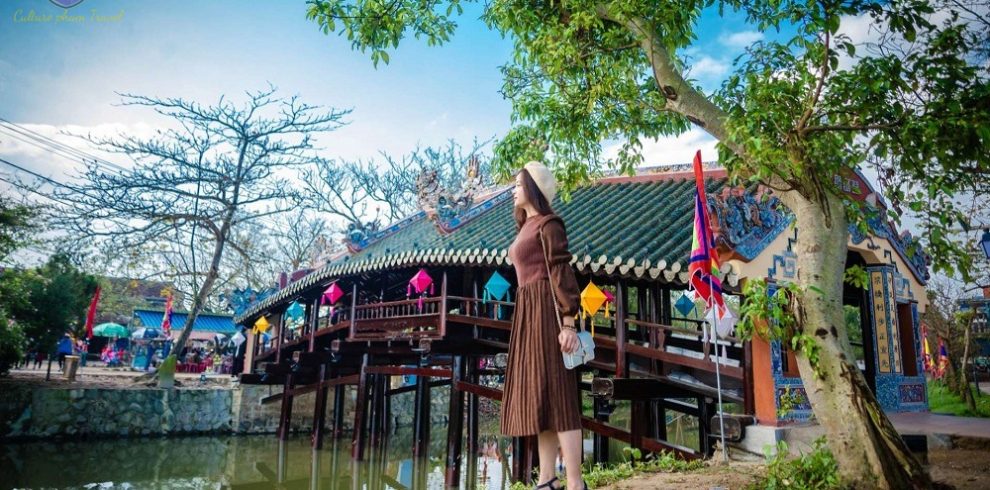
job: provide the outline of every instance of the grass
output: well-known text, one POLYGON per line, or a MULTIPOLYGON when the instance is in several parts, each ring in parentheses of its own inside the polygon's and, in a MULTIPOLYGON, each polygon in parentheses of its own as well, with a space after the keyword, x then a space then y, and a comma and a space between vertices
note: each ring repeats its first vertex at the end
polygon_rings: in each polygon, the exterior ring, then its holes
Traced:
POLYGON ((982 394, 976 397, 976 412, 971 411, 960 397, 950 392, 947 386, 938 382, 929 382, 927 385, 927 391, 929 403, 929 408, 932 413, 945 414, 958 416, 979 417, 990 418, 990 395, 982 394))

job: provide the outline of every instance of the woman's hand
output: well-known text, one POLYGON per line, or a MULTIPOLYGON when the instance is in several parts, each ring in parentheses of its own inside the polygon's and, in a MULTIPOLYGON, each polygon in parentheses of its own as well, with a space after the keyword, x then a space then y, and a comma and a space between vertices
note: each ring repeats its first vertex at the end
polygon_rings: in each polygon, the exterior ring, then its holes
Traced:
POLYGON ((562 352, 569 354, 575 352, 578 348, 579 344, 579 340, 575 330, 566 328, 563 328, 558 335, 558 340, 561 346, 562 352))

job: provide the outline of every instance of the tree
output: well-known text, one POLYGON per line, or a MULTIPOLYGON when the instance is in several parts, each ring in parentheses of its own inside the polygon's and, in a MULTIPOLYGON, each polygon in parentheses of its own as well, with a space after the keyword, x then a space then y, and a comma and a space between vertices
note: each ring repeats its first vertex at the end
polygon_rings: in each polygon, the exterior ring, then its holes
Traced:
POLYGON ((303 179, 307 195, 307 205, 313 209, 330 215, 343 223, 342 231, 349 226, 376 229, 406 217, 417 211, 417 181, 424 172, 436 172, 438 183, 446 189, 460 189, 469 166, 475 160, 480 166, 480 175, 490 179, 489 157, 482 152, 489 142, 474 141, 471 148, 466 150, 452 140, 443 147, 418 148, 398 159, 385 153, 381 153, 382 161, 347 161, 321 160, 316 168, 305 171, 303 179))
MULTIPOLYGON (((484 21, 514 41, 514 56, 504 68, 504 94, 512 101, 515 126, 495 147, 496 163, 503 176, 531 157, 547 160, 567 186, 583 180, 604 164, 628 172, 642 162, 642 140, 681 133, 694 125, 719 140, 719 157, 735 179, 758 181, 774 189, 796 218, 798 279, 780 295, 791 328, 777 331, 792 333, 801 375, 816 417, 825 430, 845 480, 861 488, 930 488, 931 480, 898 436, 852 361, 841 305, 846 247, 850 225, 865 229, 867 218, 899 219, 898 211, 930 215, 921 227, 935 270, 967 269, 969 261, 947 230, 966 219, 951 198, 959 189, 977 188, 990 172, 984 161, 990 147, 986 67, 972 49, 981 39, 952 12, 937 12, 925 1, 884 2, 820 0, 666 2, 623 0, 537 2, 500 0, 484 3, 484 21), (794 33, 753 44, 718 91, 708 93, 685 77, 691 66, 684 52, 701 33, 697 23, 702 11, 716 15, 739 11, 758 29, 794 33), (832 180, 863 164, 871 165, 886 185, 891 211, 851 200, 832 180), (843 18, 864 17, 881 32, 878 41, 866 44, 840 32, 843 18), (603 156, 602 141, 622 141, 616 158, 603 156)), ((435 0, 310 0, 308 14, 325 33, 339 32, 358 50, 369 51, 374 62, 389 62, 389 53, 409 34, 435 45, 449 40, 464 2, 435 0)))
POLYGON ((63 224, 82 237, 101 240, 105 250, 115 251, 123 257, 135 257, 143 251, 165 251, 188 247, 178 260, 183 261, 183 277, 189 280, 189 317, 176 343, 183 347, 200 312, 210 299, 228 249, 247 255, 232 237, 248 223, 292 209, 298 199, 286 173, 314 162, 312 135, 338 128, 349 111, 329 110, 301 102, 298 97, 278 97, 274 87, 247 94, 246 102, 239 107, 222 96, 213 106, 181 99, 122 94, 124 106, 149 107, 174 125, 150 138, 122 135, 116 138, 88 138, 106 151, 123 154, 133 160, 133 169, 119 172, 94 163, 88 165, 81 183, 60 191, 62 200, 74 203, 65 209, 63 224), (208 260, 205 264, 198 259, 201 254, 208 260))
POLYGON ((0 299, 4 300, 9 318, 17 323, 31 347, 49 351, 54 348, 58 339, 67 332, 82 336, 88 306, 98 284, 97 277, 80 270, 68 254, 59 253, 50 257, 44 265, 33 269, 20 270, 8 269, 0 273, 0 299))
MULTIPOLYGON (((21 279, 22 272, 15 270, 4 270, 0 267, 0 376, 6 375, 13 364, 23 357, 27 341, 22 326, 11 319, 11 309, 22 309, 28 306, 27 294, 21 279)), ((32 219, 37 211, 31 207, 13 203, 4 196, 0 196, 0 261, 4 260, 14 251, 24 245, 31 230, 32 219)))
POLYGON ((24 245, 31 230, 30 222, 37 213, 32 207, 15 203, 0 195, 0 261, 6 259, 10 253, 24 245))

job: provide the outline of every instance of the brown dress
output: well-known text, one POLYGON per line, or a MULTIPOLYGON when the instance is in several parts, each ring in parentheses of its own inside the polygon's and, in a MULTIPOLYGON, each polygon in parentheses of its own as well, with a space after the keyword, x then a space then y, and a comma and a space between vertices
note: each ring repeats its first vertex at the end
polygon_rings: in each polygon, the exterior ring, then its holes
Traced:
POLYGON ((576 371, 568 370, 564 367, 560 345, 558 339, 559 331, 549 280, 553 281, 561 314, 572 316, 577 313, 579 305, 578 285, 570 263, 571 255, 568 251, 566 234, 562 220, 554 215, 529 217, 508 251, 518 278, 518 288, 510 338, 501 415, 501 432, 507 436, 521 436, 534 435, 544 431, 562 432, 581 428, 579 396, 576 371), (540 236, 541 229, 547 246, 552 275, 548 278, 540 236))

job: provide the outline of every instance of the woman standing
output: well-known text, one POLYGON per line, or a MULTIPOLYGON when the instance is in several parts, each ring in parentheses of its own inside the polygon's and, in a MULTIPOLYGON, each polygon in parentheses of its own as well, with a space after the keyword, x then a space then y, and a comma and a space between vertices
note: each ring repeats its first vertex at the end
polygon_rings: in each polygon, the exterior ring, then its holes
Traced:
POLYGON ((581 476, 582 444, 580 404, 576 372, 567 370, 563 363, 562 352, 570 353, 577 349, 579 344, 574 325, 574 316, 578 312, 579 294, 575 276, 569 264, 571 257, 563 221, 554 214, 550 205, 556 194, 556 181, 548 168, 537 162, 530 162, 517 174, 514 192, 514 212, 518 233, 508 252, 516 271, 518 288, 510 340, 501 416, 501 432, 508 437, 538 435, 540 472, 538 488, 556 488, 555 461, 560 447, 566 469, 567 489, 585 488, 581 476), (562 318, 557 317, 558 308, 562 318))

